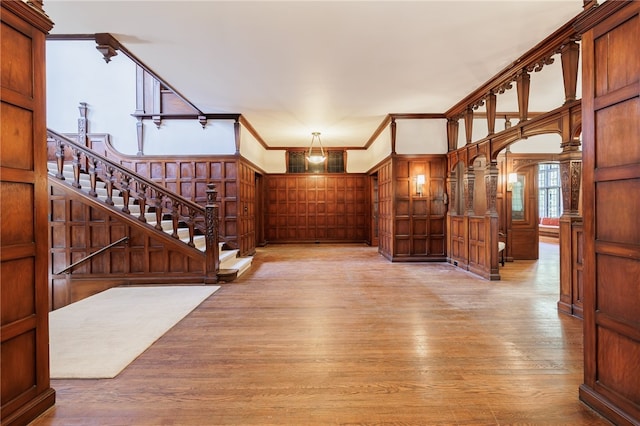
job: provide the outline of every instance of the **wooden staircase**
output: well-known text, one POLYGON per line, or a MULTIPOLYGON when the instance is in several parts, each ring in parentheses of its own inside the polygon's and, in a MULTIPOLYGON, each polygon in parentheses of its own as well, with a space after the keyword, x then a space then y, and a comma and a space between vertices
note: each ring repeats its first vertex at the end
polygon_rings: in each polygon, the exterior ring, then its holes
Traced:
POLYGON ((243 273, 251 266, 252 257, 238 257, 238 250, 227 246, 226 242, 218 240, 218 207, 216 203, 217 192, 212 184, 207 191, 207 205, 203 207, 179 196, 153 182, 73 141, 58 133, 48 130, 49 155, 48 174, 50 185, 62 190, 74 197, 81 196, 83 201, 101 209, 106 209, 117 218, 149 233, 173 246, 180 245, 179 250, 202 260, 204 275, 202 279, 204 283, 230 282, 243 273))

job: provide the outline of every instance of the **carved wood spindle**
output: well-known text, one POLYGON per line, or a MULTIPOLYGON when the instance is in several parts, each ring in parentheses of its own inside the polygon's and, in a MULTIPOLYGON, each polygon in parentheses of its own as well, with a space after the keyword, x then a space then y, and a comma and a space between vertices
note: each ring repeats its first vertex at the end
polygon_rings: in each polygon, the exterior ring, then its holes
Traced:
POLYGON ((217 192, 215 188, 215 184, 208 184, 206 192, 207 196, 207 203, 205 207, 205 242, 206 246, 205 253, 205 283, 217 283, 217 276, 219 269, 219 249, 218 245, 219 219, 219 207, 216 202, 217 196, 217 192))
POLYGON ((87 102, 81 102, 78 108, 79 108, 80 118, 78 118, 78 134, 77 141, 80 145, 85 146, 89 146, 87 138, 87 131, 88 133, 87 125, 88 123, 86 115, 87 115, 87 102))
POLYGON ((65 147, 64 143, 60 140, 56 138, 56 154, 55 152, 56 157, 57 169, 56 178, 62 180, 66 180, 63 173, 64 167, 64 151, 65 147))
POLYGON ((130 210, 128 206, 129 205, 130 191, 130 183, 131 177, 125 174, 121 174, 121 184, 120 188, 121 196, 123 199, 123 203, 122 212, 129 214, 130 210))
POLYGON ((144 155, 143 149, 144 147, 144 142, 143 138, 144 132, 144 126, 142 118, 138 118, 136 125, 137 138, 138 150, 136 155, 140 156, 144 155))
POLYGON ((517 75, 516 80, 517 94, 519 114, 519 121, 522 122, 528 119, 529 98, 530 88, 530 74, 525 70, 523 70, 517 75))
POLYGON ((80 179, 80 175, 81 153, 78 149, 74 149, 73 152, 73 169, 74 181, 72 184, 72 186, 77 188, 81 188, 80 179))
POLYGON ((189 240, 188 245, 192 247, 195 247, 194 241, 195 231, 195 213, 193 209, 189 207, 189 219, 187 224, 189 231, 189 240))
POLYGON ((155 229, 160 230, 162 230, 162 224, 161 224, 163 216, 163 201, 164 195, 162 192, 156 191, 155 200, 155 204, 154 202, 156 217, 156 222, 155 229))
POLYGON ((140 208, 140 212, 138 218, 141 222, 146 223, 145 210, 146 212, 146 194, 148 185, 144 183, 138 183, 139 187, 137 193, 137 198, 138 204, 140 208))
POLYGON ((178 239, 179 238, 178 234, 178 230, 179 220, 180 214, 181 204, 177 203, 174 201, 172 201, 172 232, 171 236, 174 238, 178 239))
POLYGON ((457 149, 458 141, 459 123, 458 119, 447 119, 447 133, 448 147, 448 151, 454 151, 457 149))
POLYGON ((472 140, 473 122, 473 109, 470 107, 468 107, 465 112, 464 116, 465 126, 465 130, 466 144, 471 144, 472 140))
POLYGON ((96 176, 97 178, 97 164, 98 160, 96 158, 92 158, 89 160, 90 168, 89 166, 90 186, 89 195, 95 197, 97 196, 96 185, 97 181, 96 176))
POLYGON ((114 204, 112 197, 113 193, 113 188, 114 176, 115 170, 113 166, 108 166, 107 169, 105 184, 106 182, 106 188, 107 196, 105 200, 105 204, 113 206, 114 204))
POLYGON ((573 40, 561 47, 561 59, 565 97, 565 104, 574 101, 576 98, 577 82, 580 50, 580 46, 573 40))
POLYGON ((496 110, 497 104, 497 96, 492 90, 486 98, 486 108, 488 131, 488 135, 493 135, 495 132, 496 110))

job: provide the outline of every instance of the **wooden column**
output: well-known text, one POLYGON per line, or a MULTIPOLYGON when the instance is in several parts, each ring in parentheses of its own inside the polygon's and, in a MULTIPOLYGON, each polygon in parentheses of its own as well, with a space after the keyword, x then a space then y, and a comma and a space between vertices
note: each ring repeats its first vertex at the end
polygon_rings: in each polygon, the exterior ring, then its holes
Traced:
POLYGON ((219 233, 219 206, 217 203, 217 192, 215 188, 215 184, 208 184, 206 192, 207 198, 207 202, 205 208, 205 241, 206 245, 205 258, 205 284, 214 284, 218 282, 219 260, 219 249, 218 245, 219 233))
POLYGON ((569 139, 561 144, 563 152, 559 155, 560 161, 560 174, 562 190, 563 212, 559 221, 560 265, 560 297, 557 305, 559 312, 579 316, 574 307, 582 297, 582 274, 576 274, 574 268, 576 261, 581 262, 576 251, 582 247, 573 239, 578 235, 573 231, 574 223, 582 224, 579 205, 582 174, 582 153, 579 149, 580 141, 572 138, 568 132, 563 137, 569 139))
POLYGON ((465 126, 465 130, 466 144, 471 144, 472 142, 473 119, 473 109, 470 107, 468 107, 465 112, 464 116, 465 126))
POLYGON ((488 132, 489 136, 494 134, 495 132, 496 109, 497 105, 497 98, 494 92, 490 92, 488 96, 487 96, 485 100, 486 104, 486 108, 488 132))
POLYGON ((490 280, 500 280, 499 265, 498 251, 499 231, 498 214, 496 206, 497 202, 497 193, 499 170, 497 166, 497 162, 493 160, 486 166, 484 175, 487 205, 487 209, 485 213, 485 227, 486 239, 485 254, 487 261, 486 272, 490 280))
POLYGON ((458 119, 447 119, 447 131, 448 151, 455 151, 457 148, 458 141, 459 123, 458 119))
POLYGON ((472 216, 475 214, 474 209, 474 199, 475 177, 474 170, 473 166, 469 166, 465 172, 464 177, 464 214, 467 216, 472 216))
POLYGON ((574 101, 576 98, 577 80, 579 60, 580 50, 580 46, 574 41, 570 41, 561 48, 561 56, 565 97, 565 104, 574 101))
POLYGON ((517 93, 519 115, 520 122, 528 120, 529 95, 530 89, 530 75, 526 70, 522 70, 516 77, 517 93))
POLYGON ((397 128, 397 124, 395 118, 392 118, 391 121, 390 125, 391 131, 391 142, 390 140, 391 146, 391 155, 395 155, 396 153, 396 142, 397 128))
POLYGON ((240 147, 241 131, 241 127, 238 119, 234 123, 234 130, 235 150, 235 155, 240 155, 240 147))

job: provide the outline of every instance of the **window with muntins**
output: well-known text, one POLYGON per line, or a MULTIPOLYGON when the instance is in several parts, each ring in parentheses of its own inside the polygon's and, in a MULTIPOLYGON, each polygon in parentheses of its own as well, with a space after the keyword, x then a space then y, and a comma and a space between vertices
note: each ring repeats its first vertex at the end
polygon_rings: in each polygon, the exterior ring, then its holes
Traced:
POLYGON ((555 163, 544 163, 538 165, 538 186, 539 208, 539 217, 544 218, 542 217, 556 218, 561 216, 562 212, 561 186, 559 164, 555 163))
POLYGON ((287 173, 345 173, 345 152, 341 150, 335 150, 329 151, 325 150, 326 160, 322 163, 315 164, 307 161, 306 157, 307 151, 287 151, 287 173))

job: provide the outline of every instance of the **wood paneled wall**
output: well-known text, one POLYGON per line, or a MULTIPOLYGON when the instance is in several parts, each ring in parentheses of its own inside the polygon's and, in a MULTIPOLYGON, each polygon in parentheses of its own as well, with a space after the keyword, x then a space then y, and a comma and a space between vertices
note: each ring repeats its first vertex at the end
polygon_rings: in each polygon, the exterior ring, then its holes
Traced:
POLYGON ((464 269, 468 269, 469 260, 467 239, 468 231, 468 217, 461 215, 451 215, 449 218, 449 224, 450 246, 449 259, 451 263, 464 269))
POLYGON ((378 180, 378 221, 379 251, 382 255, 391 260, 393 256, 394 236, 394 198, 393 161, 389 159, 379 166, 377 170, 378 180))
POLYGON ((174 157, 144 156, 125 156, 117 152, 109 142, 108 135, 88 134, 88 145, 99 153, 117 161, 138 173, 153 180, 179 195, 204 206, 206 202, 207 183, 214 183, 218 192, 218 201, 220 205, 220 236, 230 248, 239 249, 239 256, 253 255, 259 238, 263 243, 263 226, 258 202, 262 199, 262 193, 258 191, 257 185, 260 180, 261 174, 254 165, 238 156, 186 156, 174 157))
POLYGON ((393 252, 392 261, 444 261, 446 257, 446 205, 444 201, 446 169, 446 156, 430 155, 410 157, 399 156, 393 157, 394 195, 394 213, 393 252), (422 188, 418 188, 416 175, 425 175, 425 182, 422 188))
POLYGON ((143 156, 138 159, 125 158, 121 159, 121 164, 146 177, 162 185, 171 191, 203 206, 206 204, 206 194, 207 184, 212 183, 216 185, 220 207, 220 238, 232 248, 239 248, 238 231, 238 208, 240 201, 238 197, 238 159, 234 157, 211 157, 207 158, 199 157, 151 157, 143 156))
POLYGON ((47 274, 48 256, 46 136, 45 63, 45 34, 52 28, 52 23, 36 3, 31 5, 21 1, 1 1, 0 53, 1 97, 0 192, 0 216, 2 223, 0 230, 0 288, 1 344, 0 348, 2 377, 0 394, 1 408, 0 416, 3 425, 25 425, 55 403, 55 391, 50 387, 49 368, 49 349, 47 274))
POLYGON ((51 276, 50 301, 50 309, 56 309, 90 296, 108 288, 123 284, 159 284, 180 278, 182 283, 195 282, 201 283, 204 272, 204 256, 194 256, 183 250, 181 246, 167 235, 166 239, 158 238, 145 231, 143 227, 130 226, 106 209, 80 196, 54 184, 49 185, 50 210, 51 260, 49 272, 51 276), (107 251, 94 257, 74 268, 71 274, 59 274, 64 268, 98 250, 122 238, 127 236, 129 241, 113 247, 107 251))
POLYGON ((268 242, 366 242, 369 236, 369 230, 367 218, 370 213, 370 206, 368 182, 368 176, 361 174, 287 174, 266 176, 265 223, 265 232, 268 242))
POLYGON ((486 247, 488 243, 485 226, 485 218, 483 217, 474 216, 468 218, 468 248, 469 252, 468 259, 468 267, 470 271, 479 275, 483 275, 488 264, 486 254, 486 247))
POLYGON ((258 193, 258 181, 260 177, 252 166, 245 161, 238 161, 238 211, 237 215, 238 233, 238 247, 240 256, 246 256, 255 254, 255 249, 258 242, 258 234, 260 222, 257 215, 263 215, 263 210, 258 208, 261 198, 258 193))
POLYGON ((583 36, 583 181, 585 257, 584 262, 584 326, 585 382, 580 388, 580 398, 617 424, 640 424, 640 291, 638 278, 640 273, 640 42, 640 2, 614 2, 608 1, 595 10, 603 16, 583 36))
POLYGON ((560 298, 558 302, 558 311, 578 317, 582 319, 583 313, 584 281, 584 231, 583 222, 579 221, 562 223, 561 226, 567 226, 572 235, 570 239, 570 246, 567 248, 571 251, 568 256, 571 260, 571 276, 567 279, 561 279, 560 286, 560 298))

